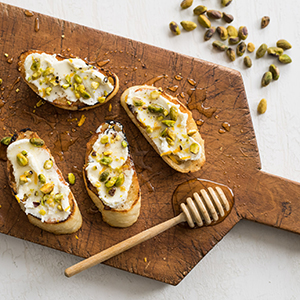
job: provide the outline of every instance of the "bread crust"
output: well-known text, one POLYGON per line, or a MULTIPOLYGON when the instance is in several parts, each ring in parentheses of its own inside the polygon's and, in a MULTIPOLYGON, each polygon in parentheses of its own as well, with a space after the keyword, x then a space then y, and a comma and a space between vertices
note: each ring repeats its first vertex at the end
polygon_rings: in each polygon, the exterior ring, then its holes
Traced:
MULTIPOLYGON (((29 222, 38 227, 46 231, 56 234, 69 234, 73 233, 77 231, 81 228, 82 224, 82 217, 76 201, 72 192, 70 190, 69 197, 69 203, 71 212, 67 219, 57 222, 42 222, 40 218, 37 217, 30 214, 27 215, 29 222)), ((7 163, 7 171, 9 180, 9 184, 11 188, 12 192, 14 196, 17 194, 16 181, 13 174, 13 167, 11 163, 8 158, 7 163)), ((18 134, 15 140, 35 138, 39 138, 37 133, 27 130, 18 134)), ((65 181, 61 172, 53 159, 53 167, 57 173, 59 177, 60 181, 65 182, 65 181)), ((52 156, 50 151, 45 144, 42 148, 46 151, 48 151, 52 158, 52 156)), ((21 200, 19 203, 22 210, 25 211, 24 205, 21 200)))
MULTIPOLYGON (((74 102, 70 105, 68 104, 69 100, 65 97, 59 97, 52 102, 50 102, 43 98, 39 94, 38 89, 35 85, 31 83, 26 80, 26 73, 24 64, 27 56, 33 53, 37 53, 40 54, 45 53, 51 55, 55 54, 54 53, 39 51, 41 50, 29 50, 24 52, 20 54, 19 61, 20 71, 21 75, 24 80, 35 93, 41 97, 41 98, 57 107, 67 110, 71 110, 73 111, 77 110, 81 111, 90 109, 95 108, 104 104, 114 97, 117 93, 119 89, 119 79, 117 75, 109 71, 105 71, 101 68, 95 67, 98 71, 108 77, 111 77, 114 83, 114 88, 112 92, 107 96, 105 102, 92 105, 88 105, 79 101, 74 102)), ((58 55, 55 57, 59 60, 63 60, 66 59, 58 55)))
MULTIPOLYGON (((161 94, 171 102, 177 105, 180 105, 180 111, 188 115, 187 124, 187 131, 194 130, 198 131, 193 135, 193 139, 200 144, 202 150, 201 157, 197 160, 191 160, 187 162, 181 164, 177 163, 173 160, 167 155, 161 156, 164 161, 170 166, 177 171, 182 173, 195 172, 201 169, 201 168, 205 162, 204 141, 201 137, 196 124, 193 118, 190 110, 176 98, 163 92, 161 94)), ((134 86, 129 88, 125 90, 121 96, 120 102, 123 107, 132 121, 138 128, 150 144, 156 151, 160 155, 159 150, 156 145, 153 141, 148 134, 146 130, 140 123, 126 103, 126 99, 131 89, 132 90, 143 89, 158 90, 153 86, 143 85, 141 86, 134 86)))
MULTIPOLYGON (((131 166, 129 167, 135 171, 132 178, 132 183, 129 189, 127 199, 133 203, 130 208, 125 209, 121 207, 116 209, 106 206, 103 202, 98 196, 97 190, 89 181, 87 175, 86 169, 88 162, 88 158, 93 149, 92 147, 97 140, 98 136, 101 132, 98 132, 93 135, 87 144, 87 148, 85 158, 85 164, 83 170, 83 176, 85 184, 88 194, 99 210, 101 212, 103 221, 107 223, 113 227, 128 227, 137 221, 140 212, 141 202, 141 193, 136 172, 134 166, 134 165, 129 152, 126 162, 124 164, 131 166)), ((110 124, 115 123, 111 121, 110 124)), ((103 129, 103 127, 104 123, 101 125, 103 129)))

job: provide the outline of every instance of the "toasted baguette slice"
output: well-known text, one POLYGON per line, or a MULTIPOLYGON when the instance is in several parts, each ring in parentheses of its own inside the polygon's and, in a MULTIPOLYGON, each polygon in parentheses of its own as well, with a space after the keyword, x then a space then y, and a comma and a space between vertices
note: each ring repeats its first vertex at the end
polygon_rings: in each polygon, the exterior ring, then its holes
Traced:
POLYGON ((58 168, 50 151, 36 133, 28 130, 19 133, 12 143, 7 147, 7 168, 9 180, 9 184, 16 199, 32 224, 46 231, 56 234, 70 234, 79 230, 82 224, 82 217, 73 194, 69 188, 68 184, 64 179, 61 172, 58 168), (45 164, 46 160, 48 163, 47 167, 45 164))
POLYGON ((204 142, 199 133, 191 112, 177 99, 163 92, 162 90, 152 86, 142 85, 144 86, 133 86, 124 91, 121 97, 121 104, 135 125, 136 125, 147 140, 168 165, 180 172, 185 173, 198 171, 205 162, 204 142), (151 110, 149 107, 151 104, 151 110))
POLYGON ((141 200, 141 194, 136 172, 129 151, 128 143, 121 124, 117 122, 111 121, 102 124, 91 138, 87 145, 84 170, 84 179, 87 191, 90 197, 98 208, 102 215, 103 221, 114 227, 128 227, 137 221, 140 212, 141 200), (121 179, 124 174, 124 180, 121 179))
POLYGON ((116 74, 105 71, 89 64, 80 59, 66 59, 58 55, 52 53, 48 53, 37 50, 29 50, 21 54, 19 64, 22 77, 29 87, 43 99, 60 108, 68 110, 86 110, 97 107, 107 102, 116 95, 119 89, 119 80, 116 74), (35 54, 38 60, 34 60, 35 54), (54 63, 56 68, 52 68, 54 63))

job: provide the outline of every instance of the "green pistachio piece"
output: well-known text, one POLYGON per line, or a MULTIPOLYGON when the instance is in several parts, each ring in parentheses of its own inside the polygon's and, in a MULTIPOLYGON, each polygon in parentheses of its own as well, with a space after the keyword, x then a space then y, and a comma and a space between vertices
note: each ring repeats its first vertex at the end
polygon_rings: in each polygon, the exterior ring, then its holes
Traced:
POLYGON ((47 183, 46 182, 46 178, 43 174, 39 174, 38 177, 39 182, 43 184, 47 183))
POLYGON ((151 103, 148 107, 148 111, 152 113, 162 113, 164 112, 164 108, 160 106, 152 104, 151 103))
POLYGON ((155 118, 159 121, 162 121, 164 118, 164 116, 157 116, 157 118, 155 118))
POLYGON ((98 99, 97 99, 99 103, 104 103, 106 99, 105 97, 98 97, 98 99))
POLYGON ((49 67, 47 68, 46 69, 43 73, 42 75, 45 77, 46 76, 51 75, 49 74, 54 74, 54 68, 49 67))
POLYGON ((234 61, 236 58, 235 52, 232 48, 228 48, 226 51, 226 54, 231 61, 234 61))
POLYGON ((183 0, 181 3, 181 8, 184 9, 188 8, 189 7, 193 4, 193 0, 183 0))
POLYGON ((31 70, 33 71, 37 71, 40 67, 40 59, 38 58, 34 58, 33 62, 31 66, 31 70))
POLYGON ((42 74, 40 70, 36 71, 34 74, 33 72, 32 79, 35 80, 41 77, 41 73, 42 74))
POLYGON ((187 31, 191 31, 195 29, 197 26, 197 24, 191 21, 181 21, 180 23, 183 28, 187 31))
POLYGON ((166 136, 166 140, 169 145, 172 146, 175 144, 173 140, 171 138, 167 137, 166 136))
POLYGON ((281 63, 287 64, 292 62, 292 60, 287 54, 283 54, 278 57, 280 58, 278 58, 281 63))
POLYGON ((74 77, 74 81, 79 84, 83 83, 82 82, 82 78, 77 74, 75 74, 74 77))
POLYGON ((63 194, 61 193, 57 193, 56 195, 55 193, 54 200, 56 202, 61 202, 61 201, 63 198, 63 194))
POLYGON ((252 61, 250 57, 249 56, 245 56, 244 59, 244 65, 249 68, 252 67, 252 61))
POLYGON ((195 130, 189 130, 187 133, 188 136, 192 136, 197 133, 197 130, 193 129, 195 130))
POLYGON ((40 147, 44 146, 45 143, 42 139, 38 138, 32 138, 29 140, 32 145, 36 147, 40 147))
POLYGON ((71 79, 70 75, 66 75, 65 78, 66 82, 70 85, 71 85, 71 79))
POLYGON ((197 154, 200 150, 199 144, 195 143, 192 143, 190 146, 190 152, 194 154, 197 154))
POLYGON ((50 158, 49 160, 46 160, 43 167, 44 167, 44 169, 48 170, 52 168, 53 166, 53 162, 50 158))
POLYGON ((25 175, 21 175, 19 179, 19 183, 22 185, 28 182, 28 180, 26 176, 25 175))
POLYGON ((214 48, 215 48, 221 51, 226 51, 228 48, 229 47, 220 41, 214 41, 212 44, 214 48))
POLYGON ((96 81, 94 81, 92 82, 91 83, 92 90, 93 89, 95 90, 99 88, 100 84, 100 83, 96 81))
POLYGON ((243 42, 242 42, 239 44, 238 45, 236 49, 236 53, 238 56, 242 56, 245 52, 246 48, 246 44, 243 42))
POLYGON ((153 128, 152 130, 151 126, 148 125, 146 128, 146 132, 148 133, 152 133, 153 132, 153 128))
POLYGON ((170 21, 169 27, 171 32, 175 35, 180 35, 181 32, 179 27, 177 23, 173 21, 171 23, 170 21))
POLYGON ((174 106, 173 105, 170 109, 170 119, 174 121, 177 121, 178 115, 179 115, 178 108, 174 106))
POLYGON ((125 177, 123 173, 121 173, 118 177, 115 183, 116 188, 117 187, 121 187, 119 186, 123 185, 124 181, 125 181, 125 177))
POLYGON ((5 137, 1 139, 1 144, 6 145, 4 146, 8 146, 9 145, 11 141, 11 137, 5 137))
POLYGON ((214 33, 215 33, 216 29, 216 28, 212 26, 211 28, 207 29, 204 35, 204 40, 206 41, 210 40, 214 33))
POLYGON ((108 143, 109 139, 108 135, 103 135, 100 140, 101 143, 104 144, 108 143))
POLYGON ((174 132, 174 131, 169 128, 165 128, 167 129, 166 134, 172 141, 175 141, 176 137, 175 133, 174 132))
POLYGON ((109 170, 104 170, 106 171, 103 171, 100 175, 99 179, 101 182, 105 182, 108 178, 110 174, 109 170))
POLYGON ((283 54, 283 50, 284 51, 282 48, 276 47, 270 47, 267 49, 267 53, 272 56, 278 57, 283 54))
POLYGON ((112 160, 112 158, 108 156, 104 156, 101 160, 100 158, 100 163, 104 165, 108 165, 111 164, 112 160))
POLYGON ((105 184, 106 187, 109 188, 113 187, 115 184, 118 178, 118 176, 113 176, 115 177, 111 177, 105 184))
POLYGON ((277 46, 277 47, 281 48, 285 50, 291 49, 292 47, 292 45, 287 41, 283 39, 279 40, 278 40, 276 44, 277 46))
POLYGON ((28 165, 28 161, 27 157, 23 154, 22 153, 18 153, 16 157, 17 161, 20 166, 24 166, 28 165))
POLYGON ((246 26, 240 26, 238 32, 238 36, 241 38, 239 39, 245 40, 248 36, 248 30, 246 26))
POLYGON ((76 178, 74 174, 72 173, 68 173, 68 180, 71 185, 74 185, 76 180, 76 178))
POLYGON ((70 84, 64 84, 62 85, 63 89, 67 89, 69 86, 70 88, 70 84))
POLYGON ((170 127, 174 127, 175 121, 173 120, 163 120, 162 123, 167 126, 170 127))
POLYGON ((47 87, 45 90, 46 95, 50 96, 49 95, 51 94, 52 88, 53 87, 47 87))
POLYGON ((139 107, 144 105, 144 103, 141 99, 137 97, 133 97, 133 103, 135 107, 139 107))
POLYGON ((269 70, 272 74, 273 80, 278 80, 280 75, 279 68, 273 64, 271 64, 269 68, 269 70))
POLYGON ((166 128, 160 133, 161 137, 166 137, 167 136, 167 132, 168 128, 166 128))
POLYGON ((158 99, 158 98, 161 94, 161 92, 157 90, 153 90, 155 91, 150 92, 150 98, 151 100, 155 100, 158 99))
POLYGON ((202 5, 197 5, 199 6, 195 7, 193 11, 195 15, 199 15, 203 14, 207 11, 207 7, 202 5))
POLYGON ((256 57, 259 58, 263 57, 264 56, 266 52, 268 47, 267 46, 265 43, 261 45, 260 46, 257 50, 256 53, 256 57))
POLYGON ((199 24, 205 28, 210 28, 211 26, 211 24, 210 20, 204 15, 202 14, 198 16, 198 20, 199 24))
POLYGON ((264 87, 268 85, 272 80, 273 76, 271 72, 269 71, 265 73, 264 74, 261 81, 261 85, 264 87))
POLYGON ((121 143, 122 147, 125 148, 129 145, 127 143, 124 139, 121 143))
POLYGON ((266 112, 267 108, 267 103, 266 99, 263 98, 263 100, 262 98, 258 105, 257 110, 259 114, 264 114, 266 112))
POLYGON ((54 183, 47 183, 43 185, 40 189, 40 191, 44 194, 48 194, 52 192, 54 188, 54 183))

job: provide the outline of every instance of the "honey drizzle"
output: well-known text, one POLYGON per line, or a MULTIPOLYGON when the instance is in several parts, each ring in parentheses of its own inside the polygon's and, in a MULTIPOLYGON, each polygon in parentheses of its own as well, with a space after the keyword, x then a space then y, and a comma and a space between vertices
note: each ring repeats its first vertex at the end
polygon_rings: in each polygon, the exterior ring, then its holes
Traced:
POLYGON ((168 75, 161 75, 157 76, 145 82, 144 85, 155 85, 153 84, 160 80, 163 79, 169 78, 168 77, 168 75))

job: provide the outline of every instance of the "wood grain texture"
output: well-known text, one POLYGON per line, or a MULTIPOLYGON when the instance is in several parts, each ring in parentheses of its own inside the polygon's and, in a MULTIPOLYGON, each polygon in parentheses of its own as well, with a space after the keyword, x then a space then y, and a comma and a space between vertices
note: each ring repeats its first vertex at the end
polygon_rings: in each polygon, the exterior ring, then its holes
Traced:
POLYGON ((295 222, 299 213, 296 194, 299 189, 298 184, 268 175, 260 171, 260 160, 241 74, 236 71, 210 63, 74 24, 35 13, 33 18, 26 17, 23 10, 1 4, 1 38, 0 45, 2 53, 8 53, 13 59, 11 65, 3 55, 0 61, 2 71, 3 87, 0 127, 2 136, 10 134, 17 130, 28 127, 37 132, 43 138, 55 157, 57 164, 65 176, 70 172, 76 173, 77 180, 72 189, 83 216, 83 228, 75 235, 57 236, 44 232, 30 224, 12 196, 7 184, 7 177, 4 171, 5 162, 1 162, 2 166, 0 176, 4 202, 0 211, 0 232, 83 257, 88 257, 143 230, 173 217, 171 202, 171 196, 177 185, 187 180, 198 177, 205 178, 225 184, 232 188, 236 197, 236 204, 231 214, 221 223, 215 226, 192 230, 178 226, 106 262, 106 264, 144 276, 172 284, 178 284, 205 255, 242 217, 297 232, 299 227, 295 222), (163 74, 169 75, 155 84, 165 88, 176 85, 180 86, 176 92, 166 91, 173 95, 184 92, 186 97, 179 99, 192 107, 193 98, 192 88, 199 88, 193 93, 199 93, 205 98, 204 107, 215 107, 216 111, 210 119, 193 109, 195 119, 204 119, 204 124, 198 128, 205 141, 207 161, 202 170, 192 174, 179 174, 165 164, 145 140, 129 119, 119 104, 120 95, 127 87, 137 84, 143 84, 147 80, 163 74), (85 191, 81 171, 84 161, 85 144, 91 136, 90 131, 94 131, 105 119, 113 119, 121 122, 125 127, 142 190, 142 205, 140 218, 132 227, 125 229, 112 228, 105 224, 85 191), (120 91, 109 103, 96 109, 82 113, 78 112, 67 112, 47 104, 34 108, 39 99, 22 80, 18 82, 17 60, 20 53, 30 49, 38 49, 62 54, 68 57, 72 54, 94 62, 110 61, 103 67, 116 73, 120 79, 120 91), (230 122, 231 130, 222 134, 218 133, 224 122, 230 122), (78 128, 77 123, 83 113, 87 118, 83 126, 78 128), (35 33, 34 26, 35 17, 39 18, 40 30, 35 33), (284 194, 290 203, 285 205, 286 209, 282 209, 284 194), (178 81, 173 77, 180 73, 184 79, 178 81), (195 87, 188 82, 188 77, 196 81, 195 87), (111 102, 112 112, 107 111, 111 102), (20 93, 14 92, 19 87, 20 93), (191 96, 186 95, 190 91, 191 96))

